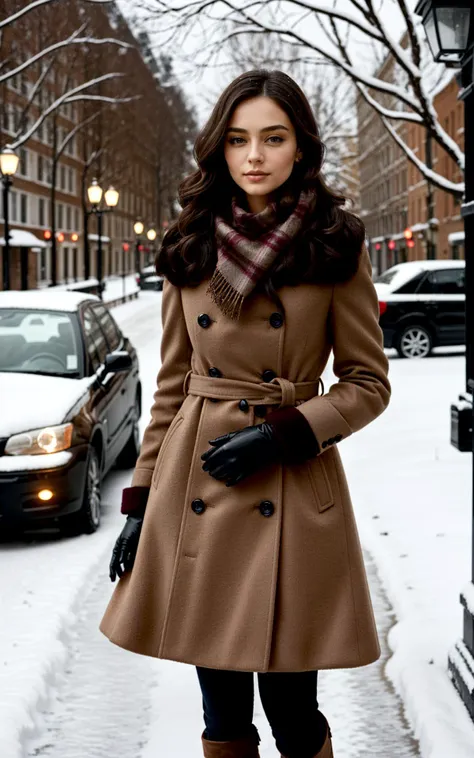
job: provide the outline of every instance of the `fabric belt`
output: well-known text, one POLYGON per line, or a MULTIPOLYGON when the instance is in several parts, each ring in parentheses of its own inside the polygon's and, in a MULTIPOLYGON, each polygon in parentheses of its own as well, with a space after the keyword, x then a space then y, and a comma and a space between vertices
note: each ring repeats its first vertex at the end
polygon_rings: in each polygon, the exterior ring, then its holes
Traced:
POLYGON ((294 406, 297 401, 304 401, 318 395, 319 384, 321 383, 323 394, 324 386, 320 377, 316 381, 300 382, 293 382, 281 377, 276 377, 270 382, 250 382, 219 377, 211 377, 194 373, 190 370, 186 375, 183 384, 184 394, 188 394, 225 400, 239 400, 244 399, 251 405, 275 405, 279 407, 294 406))

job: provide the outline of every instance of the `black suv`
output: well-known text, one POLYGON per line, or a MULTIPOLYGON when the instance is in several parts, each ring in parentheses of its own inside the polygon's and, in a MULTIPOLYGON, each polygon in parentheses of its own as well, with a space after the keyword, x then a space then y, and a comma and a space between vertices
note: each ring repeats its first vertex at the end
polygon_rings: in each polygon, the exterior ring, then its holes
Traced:
POLYGON ((435 346, 465 345, 465 260, 424 260, 398 264, 385 271, 374 282, 379 301, 380 313, 380 324, 384 334, 384 347, 395 348, 401 357, 410 358, 422 358, 428 356, 435 346))

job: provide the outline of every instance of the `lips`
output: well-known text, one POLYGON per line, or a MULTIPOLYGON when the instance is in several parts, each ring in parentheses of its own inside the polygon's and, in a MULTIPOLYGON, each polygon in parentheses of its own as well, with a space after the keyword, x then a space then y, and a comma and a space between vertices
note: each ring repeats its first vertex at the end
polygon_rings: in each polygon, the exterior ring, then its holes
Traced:
POLYGON ((244 175, 247 176, 268 176, 268 174, 264 172, 248 172, 244 175))

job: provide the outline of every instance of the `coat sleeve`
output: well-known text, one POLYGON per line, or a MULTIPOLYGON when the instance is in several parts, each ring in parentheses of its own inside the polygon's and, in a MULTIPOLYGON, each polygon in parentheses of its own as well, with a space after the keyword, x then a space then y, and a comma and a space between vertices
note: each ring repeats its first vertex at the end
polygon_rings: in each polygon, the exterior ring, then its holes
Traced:
POLYGON ((145 430, 140 451, 131 482, 132 487, 150 487, 154 468, 161 444, 170 425, 185 398, 183 384, 185 377, 191 366, 192 346, 189 337, 182 307, 181 290, 164 278, 162 296, 162 320, 161 365, 157 377, 157 388, 154 394, 150 420, 145 430))
POLYGON ((368 424, 383 412, 389 403, 391 388, 388 378, 389 363, 383 348, 383 333, 379 323, 379 308, 377 295, 372 279, 372 269, 369 255, 365 245, 362 249, 356 274, 348 281, 334 285, 329 316, 330 332, 332 336, 334 361, 333 370, 339 381, 331 386, 326 394, 312 398, 299 405, 295 411, 303 415, 311 428, 321 450, 348 437, 368 424))

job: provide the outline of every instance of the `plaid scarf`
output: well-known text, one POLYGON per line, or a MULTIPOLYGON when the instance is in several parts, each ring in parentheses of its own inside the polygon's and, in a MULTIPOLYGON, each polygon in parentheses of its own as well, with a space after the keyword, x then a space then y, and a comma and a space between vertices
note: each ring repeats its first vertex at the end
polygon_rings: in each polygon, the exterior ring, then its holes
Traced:
POLYGON ((273 263, 280 252, 289 245, 296 236, 310 212, 314 209, 316 199, 314 191, 302 191, 296 206, 290 215, 281 223, 277 224, 277 206, 275 202, 271 203, 260 213, 251 213, 238 206, 235 197, 232 201, 232 227, 220 216, 215 217, 215 230, 217 245, 217 264, 207 291, 223 313, 233 319, 239 319, 244 298, 254 289, 258 281, 273 263))

